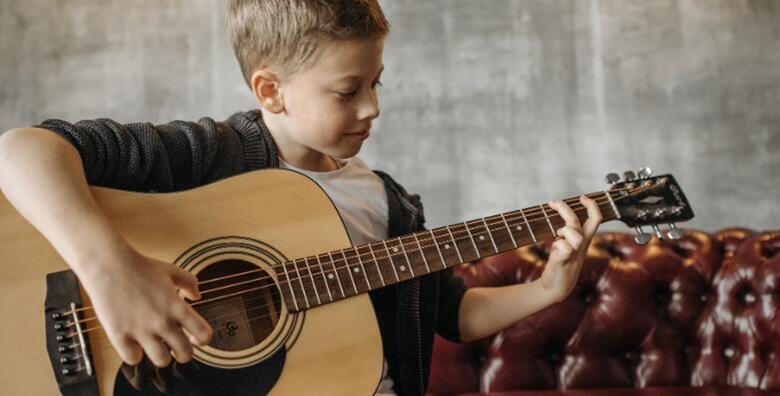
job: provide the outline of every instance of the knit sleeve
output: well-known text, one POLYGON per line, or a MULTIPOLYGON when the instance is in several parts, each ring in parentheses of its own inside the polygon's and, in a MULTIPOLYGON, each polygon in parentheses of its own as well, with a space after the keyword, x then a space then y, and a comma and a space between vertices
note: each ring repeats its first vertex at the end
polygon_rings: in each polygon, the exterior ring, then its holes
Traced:
POLYGON ((439 312, 436 332, 443 337, 454 342, 460 342, 459 319, 459 310, 464 295, 467 289, 462 279, 454 273, 451 267, 440 272, 439 293, 439 312))
POLYGON ((55 132, 75 146, 81 156, 87 181, 92 185, 135 191, 149 191, 168 192, 189 189, 246 171, 269 166, 270 154, 268 149, 270 136, 262 125, 246 113, 236 113, 224 122, 216 122, 210 118, 202 118, 196 122, 174 121, 164 124, 138 123, 122 124, 109 119, 84 120, 72 123, 57 119, 49 119, 37 126, 55 132))

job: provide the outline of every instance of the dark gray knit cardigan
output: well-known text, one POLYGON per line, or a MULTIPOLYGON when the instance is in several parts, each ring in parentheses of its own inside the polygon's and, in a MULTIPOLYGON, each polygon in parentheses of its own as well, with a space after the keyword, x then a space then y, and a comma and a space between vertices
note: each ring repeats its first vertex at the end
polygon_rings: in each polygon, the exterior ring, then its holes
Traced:
MULTIPOLYGON (((222 123, 203 117, 197 122, 175 121, 160 125, 145 123, 120 124, 110 119, 83 120, 74 124, 50 118, 38 126, 53 131, 68 140, 80 153, 88 182, 93 185, 133 191, 173 192, 193 188, 244 172, 265 168, 279 167, 277 148, 263 121, 259 110, 235 113, 222 123)), ((390 375, 395 381, 394 390, 400 395, 422 395, 427 387, 434 332, 454 341, 459 341, 458 312, 465 289, 462 281, 447 269, 370 292, 379 325, 390 375)), ((418 196, 409 194, 387 174, 377 171, 386 186, 389 210, 389 238, 423 230, 424 217, 418 196)))

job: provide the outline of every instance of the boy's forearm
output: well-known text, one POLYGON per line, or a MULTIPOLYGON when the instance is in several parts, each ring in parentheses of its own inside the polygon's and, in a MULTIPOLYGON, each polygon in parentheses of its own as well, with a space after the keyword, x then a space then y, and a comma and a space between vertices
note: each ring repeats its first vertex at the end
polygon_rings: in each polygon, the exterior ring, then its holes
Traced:
POLYGON ((78 274, 97 267, 87 263, 99 258, 98 247, 124 248, 124 242, 113 229, 105 216, 94 201, 85 178, 81 159, 76 149, 60 136, 43 129, 30 128, 11 130, 0 136, 0 188, 7 199, 35 228, 39 230, 78 274))
POLYGON ((463 297, 459 311, 459 327, 461 340, 466 342, 481 339, 506 328, 520 320, 529 316, 557 302, 552 296, 542 290, 540 280, 531 282, 502 287, 479 287, 468 289, 463 297))

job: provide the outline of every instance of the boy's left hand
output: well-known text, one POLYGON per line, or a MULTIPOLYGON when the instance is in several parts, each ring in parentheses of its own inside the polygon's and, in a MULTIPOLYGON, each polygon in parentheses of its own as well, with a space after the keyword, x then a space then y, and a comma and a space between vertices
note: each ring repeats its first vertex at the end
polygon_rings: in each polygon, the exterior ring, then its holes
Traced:
POLYGON ((583 226, 573 210, 562 201, 553 201, 548 204, 565 220, 566 225, 556 231, 558 237, 552 246, 547 264, 540 278, 542 289, 554 302, 559 302, 565 299, 572 291, 578 280, 588 249, 602 219, 602 215, 596 202, 585 196, 580 196, 580 201, 587 209, 588 217, 583 226))

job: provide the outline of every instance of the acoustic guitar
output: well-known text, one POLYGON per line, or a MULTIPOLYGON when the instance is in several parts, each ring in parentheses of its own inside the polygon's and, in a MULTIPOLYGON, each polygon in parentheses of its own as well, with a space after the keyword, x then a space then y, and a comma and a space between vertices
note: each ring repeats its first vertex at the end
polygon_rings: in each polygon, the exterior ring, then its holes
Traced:
MULTIPOLYGON (((189 303, 214 327, 214 337, 208 346, 194 348, 194 366, 185 377, 194 394, 230 393, 239 385, 242 394, 302 395, 306 394, 369 395, 377 389, 383 367, 383 352, 377 320, 367 292, 443 269, 555 237, 564 221, 546 204, 353 247, 333 203, 314 181, 289 170, 271 169, 246 173, 191 190, 173 193, 135 193, 95 187, 90 190, 103 210, 126 240, 144 254, 186 269, 198 277, 202 300, 189 303)), ((97 395, 134 394, 120 368, 122 363, 106 336, 79 281, 49 243, 0 196, 0 317, 4 325, 0 366, 0 392, 9 395, 97 395)), ((597 201, 604 221, 619 220, 639 230, 637 241, 644 244, 651 238, 639 226, 651 225, 659 238, 663 235, 658 225, 692 219, 693 211, 672 175, 652 176, 646 167, 637 176, 628 171, 622 181, 615 173, 608 176, 611 188, 587 195, 597 201)), ((566 200, 583 221, 588 215, 576 197, 566 200)), ((672 223, 667 233, 671 239, 684 236, 672 223)))

